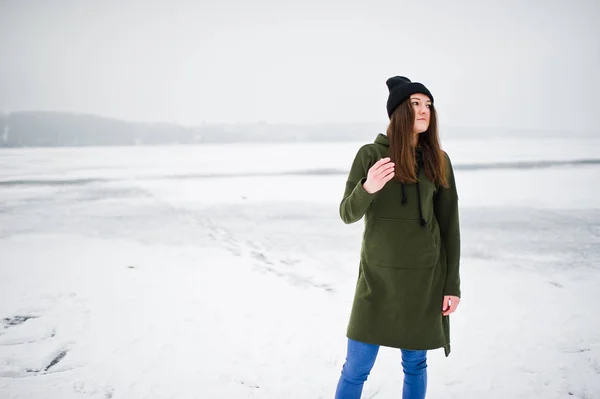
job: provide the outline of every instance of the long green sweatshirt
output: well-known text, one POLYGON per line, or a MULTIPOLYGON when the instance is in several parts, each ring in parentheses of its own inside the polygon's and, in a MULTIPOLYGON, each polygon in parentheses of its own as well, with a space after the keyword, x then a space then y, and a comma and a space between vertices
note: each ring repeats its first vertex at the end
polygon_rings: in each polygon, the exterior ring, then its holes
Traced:
POLYGON ((392 179, 378 192, 370 194, 363 188, 369 168, 380 159, 389 156, 389 142, 387 136, 378 134, 374 143, 362 146, 357 153, 350 170, 343 198, 339 209, 342 220, 346 223, 354 223, 364 217, 364 229, 360 255, 359 270, 353 304, 347 331, 347 337, 358 341, 403 349, 424 350, 444 347, 446 356, 450 353, 449 316, 442 316, 443 295, 460 296, 459 260, 460 256, 460 243, 458 197, 451 163, 447 154, 449 189, 438 186, 427 178, 422 167, 419 167, 418 182, 413 184, 403 184, 392 179))

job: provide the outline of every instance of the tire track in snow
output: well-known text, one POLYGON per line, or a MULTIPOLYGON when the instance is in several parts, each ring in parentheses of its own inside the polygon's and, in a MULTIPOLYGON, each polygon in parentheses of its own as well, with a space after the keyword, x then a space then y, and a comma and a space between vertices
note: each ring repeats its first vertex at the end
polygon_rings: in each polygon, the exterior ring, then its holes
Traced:
POLYGON ((295 261, 288 259, 282 259, 272 255, 261 243, 256 240, 240 240, 230 231, 215 224, 210 217, 200 215, 191 211, 177 207, 154 194, 153 192, 138 185, 139 189, 145 191, 149 197, 162 206, 167 208, 183 220, 201 227, 206 231, 209 237, 234 255, 240 257, 244 257, 252 260, 252 264, 257 271, 269 273, 286 280, 291 284, 295 286, 301 286, 315 288, 329 292, 334 292, 334 288, 328 284, 319 282, 309 277, 298 274, 284 268, 289 267, 295 261))

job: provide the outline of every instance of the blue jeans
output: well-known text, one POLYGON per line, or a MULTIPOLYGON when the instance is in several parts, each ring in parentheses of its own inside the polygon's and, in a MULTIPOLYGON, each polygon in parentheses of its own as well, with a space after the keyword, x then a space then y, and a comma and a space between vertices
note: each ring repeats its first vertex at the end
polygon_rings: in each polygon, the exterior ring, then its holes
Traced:
MULTIPOLYGON (((346 360, 337 387, 335 399, 360 399, 364 384, 375 362, 379 349, 379 345, 368 344, 348 339, 348 347, 346 360)), ((426 360, 427 351, 423 350, 409 350, 401 349, 402 359, 402 365, 404 373, 404 379, 402 399, 424 399, 427 385, 426 360)))

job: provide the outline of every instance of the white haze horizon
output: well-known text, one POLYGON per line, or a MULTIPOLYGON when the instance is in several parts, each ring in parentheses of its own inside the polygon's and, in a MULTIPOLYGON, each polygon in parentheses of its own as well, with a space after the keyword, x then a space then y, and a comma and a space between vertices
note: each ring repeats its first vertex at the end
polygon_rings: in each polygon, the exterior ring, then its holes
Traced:
MULTIPOLYGON (((390 120, 368 121, 347 121, 303 122, 273 122, 262 120, 251 122, 215 122, 203 121, 187 124, 174 121, 160 120, 150 121, 121 118, 95 113, 88 113, 47 109, 25 109, 6 112, 0 109, 0 116, 18 113, 45 114, 59 114, 77 117, 87 117, 110 120, 129 124, 154 126, 165 125, 190 129, 210 126, 221 127, 231 127, 235 128, 269 126, 294 127, 303 128, 333 126, 339 127, 344 126, 363 126, 375 129, 364 131, 365 138, 369 138, 379 133, 384 133, 390 120)), ((567 129, 563 128, 548 128, 522 127, 506 125, 492 125, 470 126, 448 125, 438 119, 438 129, 441 140, 447 133, 449 138, 454 138, 462 130, 472 136, 475 130, 481 133, 481 138, 504 132, 514 136, 515 133, 535 133, 535 137, 558 137, 565 133, 565 138, 594 137, 600 137, 600 128, 567 129)), ((332 139, 332 142, 338 141, 332 139)))

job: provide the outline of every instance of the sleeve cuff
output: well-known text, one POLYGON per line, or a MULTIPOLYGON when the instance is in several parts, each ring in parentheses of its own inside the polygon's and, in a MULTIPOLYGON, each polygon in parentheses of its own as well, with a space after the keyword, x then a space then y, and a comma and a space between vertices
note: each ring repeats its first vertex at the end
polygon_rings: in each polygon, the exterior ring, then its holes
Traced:
POLYGON ((360 179, 356 186, 354 190, 357 196, 362 199, 370 201, 374 198, 377 193, 369 193, 364 189, 363 185, 366 181, 367 177, 360 179))

